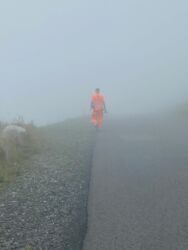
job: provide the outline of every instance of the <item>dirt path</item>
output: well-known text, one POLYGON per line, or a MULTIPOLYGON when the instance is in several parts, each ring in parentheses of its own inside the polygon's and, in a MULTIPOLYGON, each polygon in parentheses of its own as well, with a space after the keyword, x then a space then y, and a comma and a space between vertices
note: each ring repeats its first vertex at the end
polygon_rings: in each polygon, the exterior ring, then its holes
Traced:
POLYGON ((188 183, 188 126, 187 121, 178 121, 174 119, 160 121, 156 120, 140 118, 136 119, 109 121, 102 131, 99 133, 98 137, 93 166, 88 210, 89 216, 88 230, 84 246, 84 250, 182 250, 188 249, 188 183))
POLYGON ((90 173, 90 169, 93 145, 92 137, 89 125, 84 122, 76 122, 74 121, 67 124, 62 124, 45 128, 44 134, 50 142, 49 147, 45 152, 40 155, 34 157, 24 164, 26 164, 24 173, 0 196, 0 250, 24 249, 35 250, 41 249, 44 250, 74 250, 81 249, 87 221, 87 202, 90 173))

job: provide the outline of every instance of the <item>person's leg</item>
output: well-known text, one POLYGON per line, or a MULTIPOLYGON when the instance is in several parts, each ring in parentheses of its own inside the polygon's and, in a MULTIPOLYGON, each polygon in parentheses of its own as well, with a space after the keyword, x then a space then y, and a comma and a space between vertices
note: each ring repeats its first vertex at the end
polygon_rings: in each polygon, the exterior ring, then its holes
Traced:
POLYGON ((97 125, 97 113, 94 111, 93 111, 91 119, 92 124, 95 126, 97 125))
POLYGON ((98 114, 98 127, 101 128, 103 124, 103 111, 99 111, 98 114))

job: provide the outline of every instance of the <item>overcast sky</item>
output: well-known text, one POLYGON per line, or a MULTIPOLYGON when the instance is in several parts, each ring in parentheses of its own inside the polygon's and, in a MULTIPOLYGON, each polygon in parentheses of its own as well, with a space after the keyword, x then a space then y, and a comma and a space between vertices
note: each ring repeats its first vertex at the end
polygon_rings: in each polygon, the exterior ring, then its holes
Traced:
POLYGON ((188 99, 188 2, 184 0, 159 0, 155 1, 149 0, 97 0, 93 1, 83 0, 70 0, 66 1, 60 0, 34 0, 30 1, 22 0, 0 1, 0 114, 1 119, 11 119, 18 115, 22 115, 28 120, 33 120, 38 124, 58 121, 70 117, 82 115, 88 113, 91 94, 94 88, 100 87, 106 96, 109 113, 140 113, 160 110, 188 99))

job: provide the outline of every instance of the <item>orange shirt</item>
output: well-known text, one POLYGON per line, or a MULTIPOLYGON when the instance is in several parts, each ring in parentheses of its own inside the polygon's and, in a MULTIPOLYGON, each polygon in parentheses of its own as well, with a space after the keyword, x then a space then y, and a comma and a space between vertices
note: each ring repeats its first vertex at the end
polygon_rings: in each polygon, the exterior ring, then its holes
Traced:
POLYGON ((104 104, 105 106, 104 102, 105 104, 105 99, 103 95, 99 93, 100 94, 94 93, 92 97, 92 101, 93 109, 96 111, 103 111, 104 109, 104 104))

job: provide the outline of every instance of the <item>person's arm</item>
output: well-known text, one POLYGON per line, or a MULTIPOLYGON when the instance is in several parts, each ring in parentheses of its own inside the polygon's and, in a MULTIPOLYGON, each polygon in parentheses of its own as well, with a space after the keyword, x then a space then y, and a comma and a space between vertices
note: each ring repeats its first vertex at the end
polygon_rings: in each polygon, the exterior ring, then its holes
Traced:
POLYGON ((103 106, 104 104, 104 112, 107 113, 107 110, 105 102, 104 102, 103 106))
POLYGON ((90 108, 92 111, 94 109, 94 105, 93 101, 91 101, 90 108))

